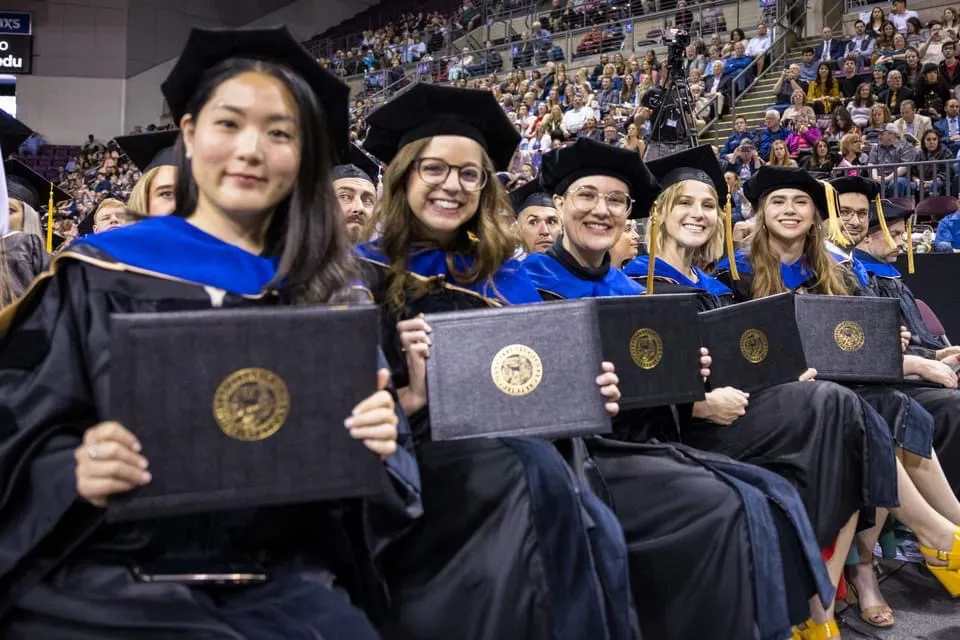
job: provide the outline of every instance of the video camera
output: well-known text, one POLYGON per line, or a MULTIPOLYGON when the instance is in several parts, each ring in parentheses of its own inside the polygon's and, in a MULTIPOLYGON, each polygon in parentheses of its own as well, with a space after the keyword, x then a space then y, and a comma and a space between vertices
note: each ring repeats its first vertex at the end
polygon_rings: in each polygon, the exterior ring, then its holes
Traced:
POLYGON ((664 38, 668 43, 668 69, 673 77, 683 77, 683 72, 684 60, 686 53, 686 48, 690 43, 690 36, 687 31, 680 29, 670 29, 665 33, 664 38))

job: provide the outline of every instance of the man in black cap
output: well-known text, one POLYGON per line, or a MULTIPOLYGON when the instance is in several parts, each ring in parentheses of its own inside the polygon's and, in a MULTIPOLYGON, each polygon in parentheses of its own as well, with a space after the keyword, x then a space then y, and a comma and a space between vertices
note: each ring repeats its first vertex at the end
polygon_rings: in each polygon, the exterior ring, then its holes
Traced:
POLYGON ((512 205, 516 215, 521 239, 527 254, 543 252, 550 248, 562 231, 562 225, 561 218, 550 195, 543 190, 538 181, 534 180, 510 193, 512 205))
POLYGON ((376 184, 379 166, 355 145, 351 145, 349 155, 350 163, 335 166, 332 172, 332 185, 343 217, 350 242, 355 244, 365 239, 363 235, 367 222, 371 218, 378 199, 376 184))
POLYGON ((924 322, 915 298, 908 285, 903 280, 900 272, 894 265, 906 243, 911 242, 907 228, 914 211, 884 200, 883 207, 889 234, 896 243, 892 246, 885 239, 875 208, 871 208, 868 232, 858 244, 854 254, 867 272, 872 290, 880 296, 899 299, 903 321, 911 333, 911 353, 942 361, 951 357, 960 357, 960 346, 951 346, 941 337, 933 335, 924 322))

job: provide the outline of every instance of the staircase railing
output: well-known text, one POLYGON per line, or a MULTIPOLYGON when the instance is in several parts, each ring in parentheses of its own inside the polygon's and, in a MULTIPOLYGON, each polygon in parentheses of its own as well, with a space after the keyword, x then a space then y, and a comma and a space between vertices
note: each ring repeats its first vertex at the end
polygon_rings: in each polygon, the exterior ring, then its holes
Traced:
MULTIPOLYGON (((755 59, 732 79, 730 94, 724 98, 730 100, 730 119, 736 119, 738 102, 760 81, 775 69, 786 58, 797 35, 802 29, 802 21, 806 4, 805 0, 794 0, 790 2, 778 3, 775 27, 779 35, 773 42, 765 57, 767 60, 762 71, 757 72, 759 59, 755 59)), ((720 109, 714 109, 714 115, 698 133, 702 135, 714 127, 723 115, 720 109)))

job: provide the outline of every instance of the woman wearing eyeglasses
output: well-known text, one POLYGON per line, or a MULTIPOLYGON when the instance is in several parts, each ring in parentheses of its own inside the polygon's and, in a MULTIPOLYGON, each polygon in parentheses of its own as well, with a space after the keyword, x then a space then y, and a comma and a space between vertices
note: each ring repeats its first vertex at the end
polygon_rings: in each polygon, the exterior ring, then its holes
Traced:
MULTIPOLYGON (((383 194, 376 217, 382 224, 382 237, 357 249, 370 271, 367 281, 382 309, 382 343, 413 431, 422 481, 424 516, 384 562, 391 595, 392 615, 380 628, 386 638, 431 640, 568 639, 596 638, 612 640, 631 637, 631 612, 622 533, 612 513, 576 479, 552 443, 531 438, 500 438, 431 442, 426 387, 426 361, 431 351, 430 328, 422 314, 539 302, 537 291, 511 258, 517 247, 506 195, 493 175, 508 164, 520 139, 490 93, 419 84, 371 114, 365 148, 389 167, 383 178, 383 194)), ((604 396, 608 413, 618 412, 619 389, 610 364, 598 378, 597 400, 604 396)))
MULTIPOLYGON (((699 410, 689 405, 624 411, 615 419, 613 436, 586 440, 602 488, 624 529, 629 550, 631 584, 643 636, 663 640, 709 637, 713 640, 736 640, 753 637, 786 638, 791 625, 807 619, 811 597, 828 603, 832 594, 811 526, 798 494, 788 482, 770 472, 733 460, 651 440, 668 438, 676 429, 674 414, 684 423, 708 404, 701 401, 699 410)), ((632 216, 644 217, 660 188, 647 168, 633 153, 584 139, 545 158, 541 179, 564 217, 564 233, 547 252, 530 256, 522 264, 545 300, 639 295, 644 289, 614 267, 611 256, 632 216)), ((723 411, 731 422, 740 408, 728 402, 723 411)), ((702 375, 709 376, 709 355, 701 353, 702 375)))

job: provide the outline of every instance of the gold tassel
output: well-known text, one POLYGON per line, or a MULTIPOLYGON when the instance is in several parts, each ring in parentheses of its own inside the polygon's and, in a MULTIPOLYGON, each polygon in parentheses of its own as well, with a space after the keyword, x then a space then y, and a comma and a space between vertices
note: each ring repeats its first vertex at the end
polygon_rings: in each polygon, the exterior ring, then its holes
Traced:
POLYGON ((54 186, 51 181, 50 186, 48 205, 47 225, 46 250, 48 254, 53 252, 53 237, 54 215, 54 186))
POLYGON ((889 231, 883 210, 882 203, 879 193, 875 198, 875 204, 878 220, 886 241, 891 248, 895 248, 896 244, 889 231))
POLYGON ((737 266, 735 260, 735 253, 733 237, 732 206, 732 196, 728 191, 724 214, 725 218, 724 223, 725 242, 727 255, 730 265, 730 270, 731 278, 736 281, 740 280, 737 266))
POLYGON ((652 295, 654 287, 654 278, 655 264, 657 252, 658 232, 658 224, 656 214, 652 214, 650 218, 649 225, 648 268, 646 279, 646 295, 652 295))
POLYGON ((829 240, 838 246, 843 247, 849 246, 852 243, 844 231, 837 209, 837 193, 833 185, 825 181, 819 181, 823 185, 825 192, 827 204, 828 226, 828 236, 829 240))
POLYGON ((906 233, 908 273, 913 275, 915 271, 912 235, 912 215, 906 219, 906 233))

